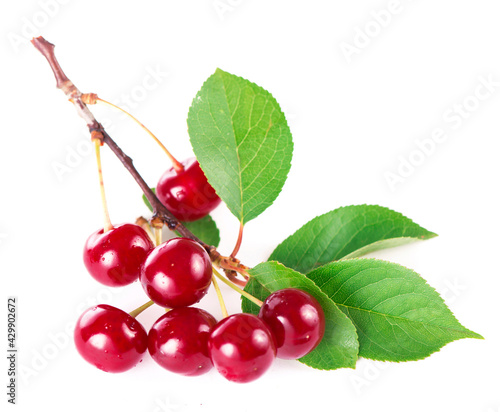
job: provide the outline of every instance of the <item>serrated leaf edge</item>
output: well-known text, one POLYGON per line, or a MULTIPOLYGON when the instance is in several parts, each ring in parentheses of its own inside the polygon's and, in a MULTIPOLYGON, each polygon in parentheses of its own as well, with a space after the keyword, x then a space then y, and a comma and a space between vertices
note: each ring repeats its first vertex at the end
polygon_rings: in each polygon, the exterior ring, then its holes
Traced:
MULTIPOLYGON (((339 309, 340 312, 353 324, 354 328, 354 333, 357 344, 357 348, 356 357, 353 359, 347 359, 349 362, 349 366, 342 367, 336 368, 323 368, 310 365, 304 362, 304 357, 297 359, 300 363, 317 370, 327 370, 350 369, 355 369, 356 367, 357 360, 359 357, 359 339, 356 327, 350 318, 344 312, 339 309)), ((310 279, 305 275, 295 270, 284 265, 280 262, 276 261, 267 261, 261 263, 273 263, 278 265, 288 270, 298 273, 302 275, 311 281, 318 289, 319 294, 331 301, 333 305, 337 307, 337 304, 324 292, 321 289, 315 282, 310 279)), ((272 292, 259 282, 262 287, 271 294, 272 292)), ((316 349, 311 352, 304 356, 308 356, 313 353, 316 349)), ((243 300, 244 296, 241 296, 242 301, 243 300)), ((301 289, 299 286, 297 289, 301 289)))
MULTIPOLYGON (((464 333, 469 332, 470 336, 459 337, 452 339, 435 351, 425 356, 418 357, 395 361, 393 360, 379 359, 374 357, 362 356, 358 353, 358 357, 377 361, 398 363, 422 360, 438 352, 449 343, 465 338, 480 339, 484 340, 483 336, 463 326, 458 320, 436 289, 429 284, 421 275, 412 269, 397 263, 375 258, 353 258, 349 261, 359 260, 360 261, 375 261, 382 262, 386 264, 395 265, 399 266, 412 272, 422 279, 427 286, 435 293, 441 302, 449 311, 451 316, 458 324, 464 328, 464 333)), ((328 265, 342 262, 340 261, 334 261, 326 264, 315 269, 315 270, 328 265)), ((356 328, 356 334, 358 329, 356 324, 350 316, 347 315, 356 328)), ((334 302, 338 306, 348 307, 346 305, 338 304, 334 302)), ((408 320, 405 317, 400 319, 408 320)), ((415 323, 419 321, 411 321, 415 323)), ((317 286, 321 289, 320 285, 317 286)))
MULTIPOLYGON (((369 253, 373 253, 380 250, 389 248, 402 246, 413 243, 420 242, 433 238, 434 236, 423 238, 406 237, 396 237, 382 240, 371 243, 365 246, 354 251, 340 259, 336 260, 337 261, 351 260, 365 255, 369 253), (387 243, 392 241, 402 241, 398 244, 393 246, 378 248, 373 249, 373 247, 380 244, 387 243)), ((319 266, 314 269, 319 267, 319 266)))
MULTIPOLYGON (((421 226, 410 218, 406 216, 399 212, 387 207, 374 204, 361 204, 357 205, 352 205, 342 206, 324 213, 313 218, 308 221, 301 226, 276 246, 271 254, 268 259, 271 259, 275 251, 292 237, 305 226, 331 213, 344 209, 354 207, 374 207, 388 210, 389 211, 395 213, 401 217, 407 219, 412 223, 422 229, 428 233, 427 235, 420 238, 410 238, 417 240, 427 240, 438 236, 437 234, 426 229, 421 226)), ((351 255, 357 251, 355 251, 348 255, 347 256, 351 255)), ((364 247, 357 250, 359 250, 370 245, 368 245, 364 247)), ((348 257, 344 257, 340 260, 347 258, 348 257)), ((377 242, 370 243, 372 245, 377 242)), ((398 239, 396 238, 389 238, 392 239, 398 239)), ((383 240, 389 240, 388 238, 383 240)), ((322 265, 317 267, 324 266, 322 265)))
MULTIPOLYGON (((287 127, 291 136, 291 133, 287 117, 278 101, 271 92, 256 83, 245 78, 223 70, 219 68, 216 68, 215 72, 205 80, 193 99, 188 111, 188 116, 186 122, 189 118, 189 115, 193 107, 193 103, 197 100, 200 99, 199 94, 207 82, 211 79, 213 75, 220 75, 224 73, 228 74, 242 80, 246 81, 269 94, 276 102, 279 108, 279 112, 283 117, 283 121, 277 123, 273 123, 273 126, 283 124, 287 127)), ((231 211, 239 221, 245 224, 257 217, 273 205, 275 201, 281 193, 286 182, 291 168, 291 161, 293 157, 294 146, 293 137, 291 140, 291 157, 290 162, 286 163, 287 168, 285 181, 279 190, 266 208, 256 216, 249 220, 245 220, 243 213, 243 194, 241 180, 241 173, 239 173, 240 185, 240 190, 241 210, 238 216, 231 211)), ((188 129, 189 139, 194 152, 194 149, 189 131, 189 122, 188 125, 188 129)), ((239 153, 237 153, 238 159, 238 168, 241 172, 241 166, 239 158, 239 153)), ((201 163, 200 162, 200 167, 205 175, 206 177, 206 174, 201 163)), ((216 189, 214 188, 215 192, 220 196, 216 189)), ((230 122, 233 124, 232 117, 230 122)), ((223 84, 224 90, 226 86, 223 84)), ((211 183, 207 176, 207 180, 211 183)))

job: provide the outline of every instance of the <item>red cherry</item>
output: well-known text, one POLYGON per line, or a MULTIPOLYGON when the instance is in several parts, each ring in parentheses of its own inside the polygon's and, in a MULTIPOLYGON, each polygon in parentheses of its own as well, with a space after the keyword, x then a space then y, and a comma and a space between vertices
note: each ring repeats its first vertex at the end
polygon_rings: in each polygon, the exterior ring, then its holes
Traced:
POLYGON ((146 259, 141 271, 140 280, 147 295, 156 303, 161 306, 170 308, 188 306, 198 302, 207 292, 211 282, 212 274, 212 267, 210 258, 206 250, 195 241, 185 238, 174 238, 153 249, 146 259))
POLYGON ((274 340, 268 327, 259 317, 250 314, 240 313, 225 318, 216 325, 210 335, 208 343, 209 354, 216 369, 228 380, 241 383, 253 381, 261 376, 264 372, 268 370, 276 356, 276 350, 274 340))
POLYGON ((156 189, 156 194, 159 199, 172 214, 179 220, 188 222, 200 219, 208 214, 220 204, 221 200, 213 188, 208 182, 198 162, 195 158, 190 158, 180 163, 184 166, 184 170, 177 172, 173 167, 169 169, 163 174, 158 183, 156 189))
POLYGON ((196 376, 206 373, 213 367, 208 354, 207 343, 210 331, 216 323, 215 317, 201 309, 190 307, 183 307, 174 309, 160 317, 151 328, 148 337, 148 347, 150 355, 159 365, 172 372, 188 376, 196 376))
POLYGON ((85 265, 90 274, 98 281, 103 284, 109 286, 123 286, 131 283, 138 279, 140 272, 140 268, 148 253, 152 250, 154 246, 147 233, 139 226, 132 224, 123 224, 116 226, 112 229, 104 233, 102 228, 91 235, 85 243, 83 256, 85 265))
POLYGON ((147 348, 147 334, 142 325, 134 318, 120 309, 107 305, 98 305, 85 311, 78 320, 75 328, 74 339, 77 350, 84 359, 103 371, 114 373, 123 372, 130 369, 140 362, 147 348))
POLYGON ((277 353, 277 357, 284 359, 297 359, 311 352, 319 343, 324 335, 325 325, 325 319, 323 310, 315 298, 308 293, 298 289, 289 288, 276 291, 267 297, 262 306, 259 315, 266 323, 270 328, 276 340, 277 353))

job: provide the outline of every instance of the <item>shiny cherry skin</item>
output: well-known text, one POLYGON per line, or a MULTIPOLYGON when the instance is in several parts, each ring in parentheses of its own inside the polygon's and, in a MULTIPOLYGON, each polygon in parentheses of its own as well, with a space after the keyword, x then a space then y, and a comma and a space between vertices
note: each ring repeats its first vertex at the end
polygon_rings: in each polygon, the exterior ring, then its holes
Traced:
POLYGON ((151 328, 148 335, 148 347, 151 357, 161 366, 170 371, 187 376, 197 376, 208 372, 213 366, 208 355, 208 341, 209 333, 216 323, 215 317, 201 309, 190 307, 182 307, 173 309, 159 318, 151 328))
POLYGON ((156 188, 156 194, 160 200, 165 206, 177 219, 187 222, 194 221, 202 218, 208 214, 220 204, 221 200, 213 188, 209 183, 198 162, 195 158, 189 158, 181 163, 185 169, 178 173, 173 167, 167 170, 161 177, 156 188))
POLYGON ((188 306, 198 302, 206 294, 211 283, 212 273, 212 267, 210 258, 206 250, 195 241, 185 238, 174 238, 156 247, 148 256, 141 269, 140 281, 147 295, 158 305, 171 308, 188 306))
POLYGON ((317 300, 307 292, 297 289, 289 288, 276 291, 267 297, 260 310, 259 317, 264 320, 271 330, 276 340, 277 353, 277 357, 284 359, 297 359, 311 352, 319 343, 324 335, 325 327, 325 319, 324 312, 317 300))
POLYGON ((74 339, 77 350, 86 361, 106 372, 116 373, 127 371, 139 363, 147 349, 147 333, 141 324, 134 318, 120 309, 107 305, 97 305, 85 311, 78 320, 74 332, 74 339))
POLYGON ((230 381, 241 383, 249 382, 258 378, 268 370, 276 356, 275 342, 267 325, 255 315, 243 313, 238 313, 225 318, 214 327, 209 337, 208 346, 210 357, 217 371, 230 381))
POLYGON ((89 273, 99 282, 108 286, 123 286, 131 283, 138 279, 140 272, 140 268, 146 257, 150 253, 154 246, 148 235, 140 226, 132 224, 124 224, 116 226, 112 229, 104 233, 102 228, 91 235, 85 243, 83 256, 85 265, 89 273))

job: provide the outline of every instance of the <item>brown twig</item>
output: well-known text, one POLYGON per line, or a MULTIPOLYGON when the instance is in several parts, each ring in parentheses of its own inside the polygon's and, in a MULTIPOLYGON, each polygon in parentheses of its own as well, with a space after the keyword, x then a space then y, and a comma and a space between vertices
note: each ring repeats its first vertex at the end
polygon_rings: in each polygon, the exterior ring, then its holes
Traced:
POLYGON ((131 114, 122 108, 112 103, 98 97, 98 95, 94 93, 86 93, 81 96, 83 102, 88 105, 92 105, 98 103, 104 104, 113 108, 120 111, 130 118, 140 126, 145 132, 149 134, 162 149, 170 160, 172 162, 174 170, 178 173, 182 172, 184 170, 184 166, 177 160, 163 144, 149 129, 136 118, 131 114))
POLYGON ((65 74, 59 64, 55 56, 54 51, 55 46, 47 41, 42 37, 32 38, 32 43, 37 50, 46 58, 51 68, 56 79, 57 88, 61 89, 73 104, 78 114, 85 121, 93 139, 98 139, 108 146, 119 159, 138 184, 153 208, 153 219, 161 219, 167 226, 171 230, 175 230, 184 237, 192 239, 202 245, 208 252, 213 262, 217 264, 224 260, 214 246, 208 245, 199 239, 171 214, 159 200, 139 173, 133 164, 133 160, 127 155, 120 148, 109 135, 104 128, 96 119, 85 103, 82 100, 82 94, 79 90, 69 79, 65 74))

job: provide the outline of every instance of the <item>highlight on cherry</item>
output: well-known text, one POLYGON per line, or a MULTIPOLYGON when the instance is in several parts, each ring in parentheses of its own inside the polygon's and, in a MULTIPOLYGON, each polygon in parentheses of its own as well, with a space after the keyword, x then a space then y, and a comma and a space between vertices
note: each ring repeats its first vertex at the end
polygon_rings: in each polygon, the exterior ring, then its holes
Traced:
MULTIPOLYGON (((401 214, 383 206, 362 204, 333 209, 307 222, 270 251, 268 260, 250 268, 239 260, 245 225, 267 210, 278 218, 280 212, 271 207, 283 188, 292 164, 293 140, 285 115, 271 93, 246 79, 218 69, 202 85, 187 112, 187 129, 194 156, 179 160, 167 149, 169 138, 160 139, 130 113, 93 93, 82 93, 66 76, 54 54, 54 46, 41 36, 32 40, 33 45, 46 58, 60 88, 86 123, 95 148, 97 187, 100 193, 103 216, 83 243, 83 264, 92 278, 107 287, 124 287, 138 281, 142 286, 145 304, 128 311, 102 304, 87 309, 78 319, 74 332, 75 347, 83 359, 100 370, 112 373, 126 372, 138 366, 149 355, 166 375, 200 376, 215 370, 225 379, 239 383, 253 382, 271 369, 275 358, 297 360, 304 365, 323 370, 354 368, 359 357, 381 361, 416 361, 427 357, 450 342, 464 338, 483 339, 480 335, 462 326, 436 291, 418 273, 395 263, 361 257, 367 253, 412 242, 421 242, 437 236, 401 214), (124 113, 155 141, 166 156, 170 165, 159 173, 156 187, 148 185, 127 155, 94 116, 91 110, 92 105, 101 105, 124 113), (102 148, 112 150, 143 191, 145 215, 128 222, 115 222, 108 210, 101 153, 102 148), (220 232, 211 214, 222 201, 236 219, 236 241, 231 251, 219 251, 220 232), (153 305, 163 308, 164 312, 147 331, 138 319, 141 313, 153 305), (239 293, 242 313, 228 313, 219 281, 225 284, 224 293, 239 293), (220 306, 220 314, 211 314, 202 308, 205 295, 213 286, 220 306)), ((284 227, 265 227, 263 231, 288 229, 284 227)))

